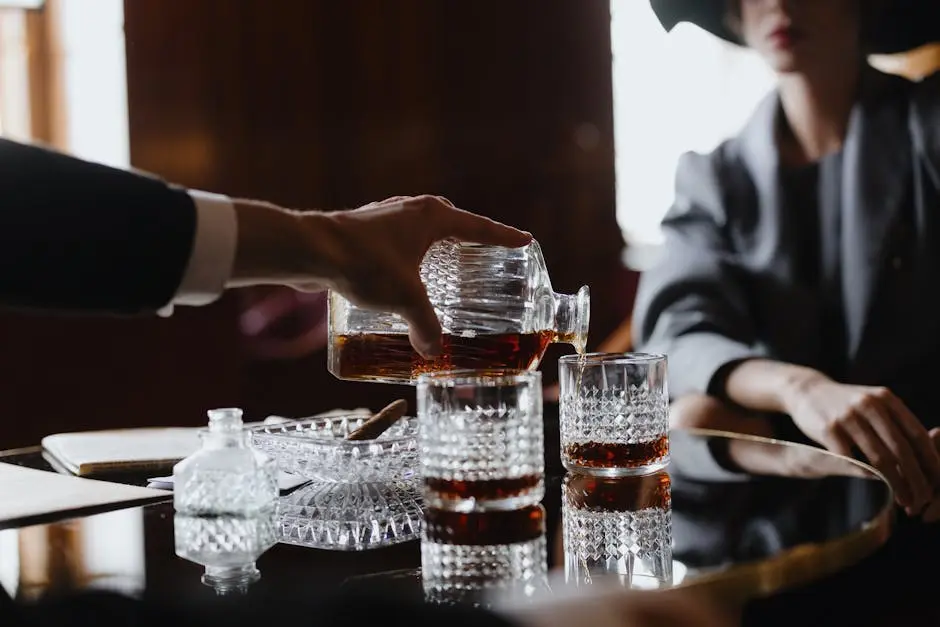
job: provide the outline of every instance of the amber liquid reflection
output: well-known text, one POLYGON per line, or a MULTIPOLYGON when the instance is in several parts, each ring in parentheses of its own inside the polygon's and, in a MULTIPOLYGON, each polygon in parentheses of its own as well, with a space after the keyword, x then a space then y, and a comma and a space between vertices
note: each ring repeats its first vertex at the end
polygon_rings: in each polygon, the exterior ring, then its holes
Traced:
POLYGON ((462 513, 431 508, 426 513, 424 532, 421 544, 423 586, 427 600, 434 603, 488 605, 493 593, 517 595, 528 598, 547 589, 547 560, 545 510, 540 504, 508 511, 462 513))
POLYGON ((511 544, 535 540, 544 535, 546 527, 544 509, 540 504, 516 510, 506 511, 463 513, 429 508, 425 517, 425 536, 428 541, 444 544, 474 546, 511 544))
POLYGON ((636 477, 610 478, 582 475, 567 475, 564 485, 564 498, 569 505, 577 509, 616 512, 635 512, 650 508, 671 509, 671 479, 667 471, 661 471, 650 475, 636 477))
POLYGON ((573 464, 582 468, 643 468, 660 463, 669 451, 669 442, 668 435, 664 435, 656 439, 646 442, 630 443, 612 443, 600 442, 572 443, 565 446, 564 452, 568 460, 573 464))

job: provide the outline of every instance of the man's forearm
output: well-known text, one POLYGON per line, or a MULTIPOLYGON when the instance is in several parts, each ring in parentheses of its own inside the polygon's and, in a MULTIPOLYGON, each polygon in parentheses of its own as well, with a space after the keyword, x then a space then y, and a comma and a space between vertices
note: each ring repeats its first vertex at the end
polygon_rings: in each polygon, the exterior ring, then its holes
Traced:
POLYGON ((824 376, 819 372, 807 367, 763 359, 751 359, 734 366, 727 375, 724 382, 724 394, 730 400, 747 409, 764 412, 788 413, 788 399, 799 393, 807 384, 824 376))
POLYGON ((231 278, 227 286, 233 287, 264 283, 291 283, 306 282, 324 278, 328 271, 317 257, 329 255, 329 219, 327 214, 305 213, 290 211, 266 202, 250 200, 235 200, 234 205, 237 217, 238 229, 236 253, 231 278))

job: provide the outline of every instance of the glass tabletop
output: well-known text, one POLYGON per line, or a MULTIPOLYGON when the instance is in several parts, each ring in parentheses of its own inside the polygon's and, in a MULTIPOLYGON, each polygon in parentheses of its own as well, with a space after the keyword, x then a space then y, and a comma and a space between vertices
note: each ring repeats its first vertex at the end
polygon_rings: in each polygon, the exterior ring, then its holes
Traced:
MULTIPOLYGON (((274 520, 269 527, 256 521, 188 521, 175 517, 171 501, 0 530, 0 581, 13 597, 32 599, 51 589, 107 588, 155 598, 196 600, 235 590, 250 595, 316 590, 324 593, 339 586, 380 585, 419 597, 433 594, 428 579, 447 575, 427 565, 446 564, 470 573, 480 555, 511 569, 515 560, 537 575, 543 567, 547 578, 585 586, 599 575, 616 577, 627 586, 645 588, 710 586, 740 598, 759 597, 812 581, 857 563, 887 541, 893 521, 892 493, 883 479, 868 466, 807 446, 706 431, 679 431, 671 433, 671 463, 660 473, 623 480, 600 480, 566 474, 548 451, 546 494, 541 506, 524 512, 475 515, 444 514, 428 515, 425 568, 422 572, 422 542, 416 539, 369 550, 345 551, 316 549, 274 540, 285 528, 274 520), (216 562, 206 568, 208 553, 216 562)), ((41 451, 30 449, 3 455, 0 461, 53 471, 41 451)), ((146 477, 128 475, 109 479, 142 485, 146 477)))

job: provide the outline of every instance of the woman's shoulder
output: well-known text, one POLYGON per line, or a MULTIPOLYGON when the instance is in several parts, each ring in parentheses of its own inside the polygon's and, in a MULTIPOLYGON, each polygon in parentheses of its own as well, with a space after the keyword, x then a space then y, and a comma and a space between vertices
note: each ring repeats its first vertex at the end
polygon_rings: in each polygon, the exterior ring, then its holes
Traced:
POLYGON ((690 152, 683 155, 679 162, 679 174, 687 173, 700 178, 709 177, 720 183, 739 182, 741 176, 748 176, 753 167, 776 163, 776 148, 774 138, 774 131, 780 114, 779 95, 775 89, 763 98, 745 122, 739 132, 721 142, 712 150, 706 153, 690 152))
POLYGON ((740 134, 721 141, 713 150, 706 152, 688 151, 681 155, 678 161, 676 172, 676 183, 678 188, 717 189, 727 184, 730 179, 735 179, 738 174, 747 174, 742 153, 742 138, 740 134))
POLYGON ((779 112, 779 96, 774 90, 762 100, 738 133, 719 143, 713 150, 706 152, 686 152, 679 159, 676 171, 676 190, 677 206, 697 206, 715 215, 719 222, 726 220, 726 212, 737 213, 735 208, 751 200, 755 178, 761 172, 773 166, 777 159, 773 132, 779 112))
POLYGON ((736 139, 732 138, 724 141, 709 152, 688 151, 680 156, 676 170, 674 203, 667 217, 674 218, 702 211, 718 223, 724 223, 727 219, 726 199, 728 192, 728 181, 734 178, 733 170, 738 169, 735 165, 736 139))

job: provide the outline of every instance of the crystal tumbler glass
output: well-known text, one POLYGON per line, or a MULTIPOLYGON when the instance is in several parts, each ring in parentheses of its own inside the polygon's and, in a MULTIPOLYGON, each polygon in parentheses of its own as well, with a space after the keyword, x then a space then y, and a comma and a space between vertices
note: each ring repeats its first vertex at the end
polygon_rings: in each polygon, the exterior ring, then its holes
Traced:
POLYGON ((417 394, 421 470, 426 504, 431 507, 464 512, 513 509, 539 503, 544 495, 544 432, 542 418, 541 373, 533 371, 499 370, 495 371, 458 371, 423 375, 419 380, 417 394))
POLYGON ((665 467, 669 459, 669 411, 666 356, 656 354, 629 354, 606 354, 566 355, 559 360, 560 394, 559 405, 562 453, 562 461, 566 468, 573 472, 612 476, 622 476, 649 473, 665 467))

